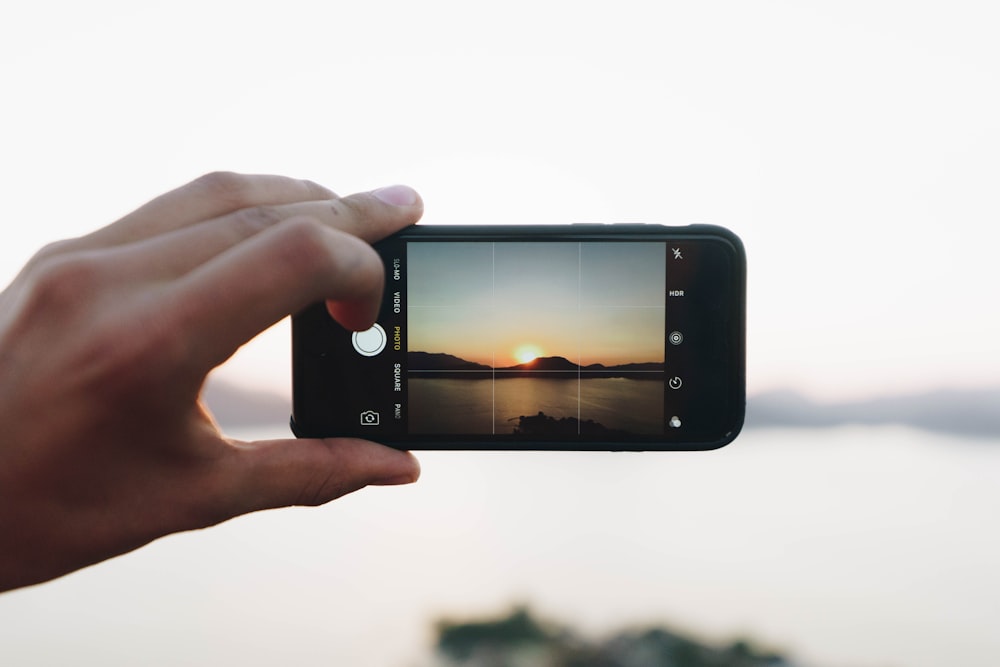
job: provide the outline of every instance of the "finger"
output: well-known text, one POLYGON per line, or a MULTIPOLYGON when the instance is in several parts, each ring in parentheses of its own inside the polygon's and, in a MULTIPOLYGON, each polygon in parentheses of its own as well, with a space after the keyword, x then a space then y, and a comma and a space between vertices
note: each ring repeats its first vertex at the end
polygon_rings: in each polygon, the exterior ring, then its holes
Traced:
POLYGON ((420 464, 412 454, 367 441, 355 439, 300 439, 265 441, 240 445, 238 455, 231 458, 225 472, 230 484, 224 493, 231 517, 258 510, 296 505, 320 505, 370 485, 397 485, 415 482, 420 476, 420 464))
POLYGON ((416 221, 422 210, 422 202, 415 192, 404 186, 395 186, 366 193, 360 193, 337 200, 312 201, 273 206, 257 206, 233 212, 205 222, 120 247, 119 265, 126 275, 162 280, 183 275, 225 251, 254 236, 294 217, 310 217, 331 228, 346 232, 371 243, 381 239, 416 221), (405 201, 410 203, 398 205, 386 202, 405 201))
POLYGON ((181 187, 161 195, 112 224, 67 244, 70 249, 87 249, 109 247, 150 238, 240 210, 260 206, 272 206, 309 201, 331 200, 338 197, 333 191, 310 181, 271 175, 246 175, 227 172, 215 172, 201 177, 181 187))
POLYGON ((203 374, 223 362, 241 345, 285 316, 299 311, 314 302, 328 299, 349 304, 342 323, 349 328, 363 329, 371 324, 378 313, 384 281, 384 265, 371 246, 354 236, 324 226, 309 218, 293 218, 259 234, 221 254, 178 280, 170 287, 161 316, 172 331, 177 331, 174 363, 190 365, 196 374, 203 374))

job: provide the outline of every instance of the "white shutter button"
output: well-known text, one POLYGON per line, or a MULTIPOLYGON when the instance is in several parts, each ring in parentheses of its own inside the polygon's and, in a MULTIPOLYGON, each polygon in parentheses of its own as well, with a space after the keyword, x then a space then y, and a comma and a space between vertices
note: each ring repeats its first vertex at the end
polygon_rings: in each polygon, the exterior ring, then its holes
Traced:
POLYGON ((387 342, 387 337, 385 331, 380 325, 376 323, 366 331, 352 333, 352 342, 353 346, 358 353, 364 356, 369 357, 375 356, 382 352, 387 342))

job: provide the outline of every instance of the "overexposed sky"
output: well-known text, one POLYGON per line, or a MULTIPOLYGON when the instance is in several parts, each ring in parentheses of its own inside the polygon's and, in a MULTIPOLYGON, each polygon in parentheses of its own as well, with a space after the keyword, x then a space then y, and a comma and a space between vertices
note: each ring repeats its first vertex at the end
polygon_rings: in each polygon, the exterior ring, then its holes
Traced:
MULTIPOLYGON (((944 386, 988 386, 1000 382, 1000 280, 996 266, 1000 235, 1000 45, 995 38, 1000 12, 991 2, 615 2, 509 2, 487 6, 460 2, 27 2, 0 13, 0 175, 4 184, 4 240, 0 247, 0 277, 6 282, 41 244, 98 228, 164 190, 217 168, 308 177, 343 193, 402 181, 419 188, 426 201, 426 223, 703 222, 729 226, 746 241, 750 270, 750 391, 788 386, 831 399, 944 386)), ((287 326, 281 325, 248 347, 222 371, 232 378, 285 391, 289 384, 287 326)))

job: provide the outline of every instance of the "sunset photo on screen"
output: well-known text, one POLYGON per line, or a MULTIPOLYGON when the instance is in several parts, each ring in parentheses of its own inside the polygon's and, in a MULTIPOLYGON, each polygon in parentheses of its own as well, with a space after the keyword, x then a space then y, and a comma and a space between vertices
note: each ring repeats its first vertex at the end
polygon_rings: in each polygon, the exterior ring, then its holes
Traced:
POLYGON ((446 433, 583 436, 663 433, 665 246, 654 242, 429 242, 408 244, 408 386, 411 433, 446 433))

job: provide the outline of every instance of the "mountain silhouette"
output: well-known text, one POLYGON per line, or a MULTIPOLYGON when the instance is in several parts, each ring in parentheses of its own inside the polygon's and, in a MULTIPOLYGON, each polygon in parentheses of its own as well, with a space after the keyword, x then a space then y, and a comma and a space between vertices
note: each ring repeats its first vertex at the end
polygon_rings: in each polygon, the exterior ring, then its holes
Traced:
MULTIPOLYGON (((607 366, 598 363, 585 366, 581 366, 561 356, 537 357, 529 362, 503 367, 496 367, 497 371, 544 372, 563 371, 575 372, 579 370, 598 372, 622 372, 663 371, 663 364, 659 362, 644 362, 607 366)), ((419 351, 408 352, 408 364, 411 371, 493 371, 491 366, 469 361, 444 353, 431 353, 419 351)))
POLYGON ((499 370, 534 371, 578 371, 578 365, 561 356, 552 356, 550 357, 538 357, 528 362, 498 369, 499 370))
POLYGON ((794 391, 775 391, 755 395, 748 400, 746 426, 751 427, 791 427, 795 428, 828 427, 846 424, 878 425, 883 424, 899 424, 934 432, 946 433, 968 437, 1000 440, 1000 388, 967 389, 940 389, 922 393, 879 397, 864 400, 827 403, 814 401, 794 391))
POLYGON ((661 362, 643 362, 639 363, 630 363, 611 366, 605 366, 602 364, 593 364, 583 367, 583 370, 590 371, 663 371, 665 365, 661 362))
POLYGON ((456 371, 461 370, 483 370, 488 371, 493 370, 490 366, 468 361, 455 356, 443 353, 431 353, 419 351, 410 351, 407 356, 408 365, 411 369, 456 371))

